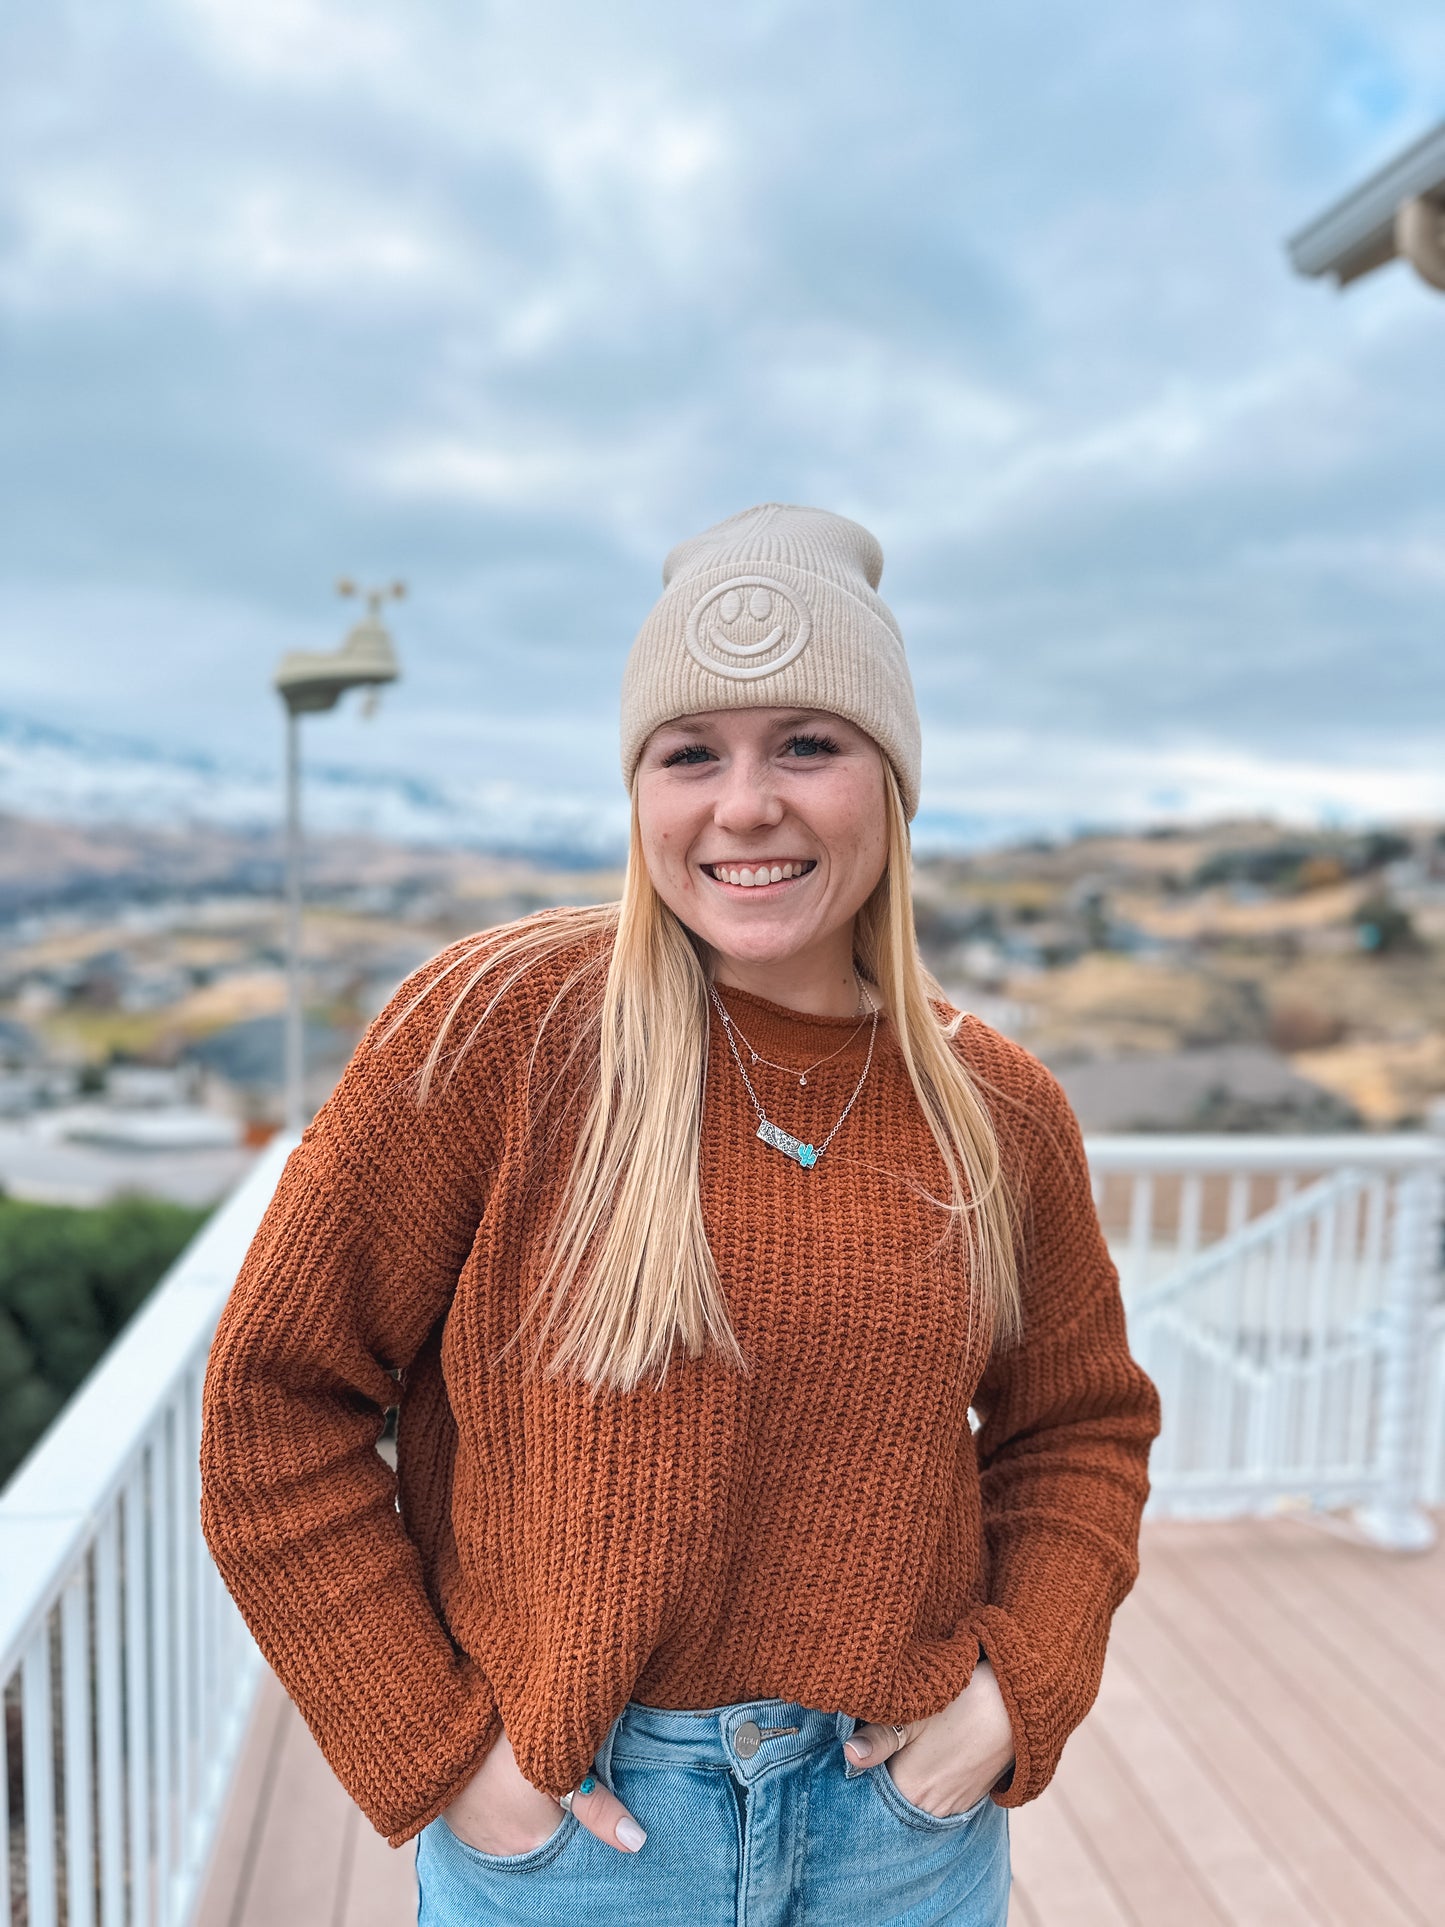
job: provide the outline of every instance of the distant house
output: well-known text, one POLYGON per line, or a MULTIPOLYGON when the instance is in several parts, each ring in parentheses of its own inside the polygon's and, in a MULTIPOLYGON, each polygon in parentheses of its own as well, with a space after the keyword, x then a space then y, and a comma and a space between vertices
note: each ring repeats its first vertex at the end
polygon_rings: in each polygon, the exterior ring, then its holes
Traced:
POLYGON ((1259 1133, 1358 1131, 1364 1127, 1360 1113, 1341 1097, 1297 1073, 1281 1054, 1257 1044, 1230 1045, 1052 1064, 1086 1132, 1214 1132, 1259 1133))
POLYGON ((25 1025, 13 1019, 0 1017, 0 1070, 17 1071, 33 1068, 44 1061, 45 1051, 40 1039, 25 1025))
MULTIPOLYGON (((266 1015, 239 1021, 193 1042, 186 1048, 186 1058, 229 1087, 239 1108, 249 1116, 274 1110, 284 1085, 284 1019, 279 1015, 266 1015)), ((312 1085, 318 1086, 313 1101, 322 1102, 356 1042, 352 1035, 332 1025, 308 1019, 305 1028, 305 1050, 308 1069, 308 1098, 313 1098, 312 1085)))

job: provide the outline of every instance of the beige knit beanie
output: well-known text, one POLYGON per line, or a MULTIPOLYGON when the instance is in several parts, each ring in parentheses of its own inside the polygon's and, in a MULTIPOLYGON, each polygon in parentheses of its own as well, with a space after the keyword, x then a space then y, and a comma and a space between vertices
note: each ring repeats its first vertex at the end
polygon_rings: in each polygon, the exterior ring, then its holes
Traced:
POLYGON ((636 637, 624 671, 621 711, 622 769, 629 789, 642 748, 653 730, 674 718, 721 708, 797 706, 839 714, 870 734, 891 760, 910 821, 917 811, 921 752, 917 709, 898 624, 876 591, 884 561, 877 539, 858 523, 822 509, 772 503, 749 508, 675 545, 663 564, 664 591, 636 637))

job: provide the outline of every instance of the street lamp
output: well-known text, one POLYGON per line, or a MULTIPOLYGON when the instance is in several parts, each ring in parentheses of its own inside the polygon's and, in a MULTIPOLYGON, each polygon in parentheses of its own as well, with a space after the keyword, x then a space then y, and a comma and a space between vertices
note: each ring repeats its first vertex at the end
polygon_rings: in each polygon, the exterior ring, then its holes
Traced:
POLYGON ((405 585, 399 581, 362 592, 347 578, 338 583, 338 593, 346 598, 364 592, 366 612, 333 652, 291 651, 281 659, 272 680, 286 708, 286 933, 285 1122, 288 1132, 298 1133, 306 1122, 304 1090, 304 1041, 301 962, 302 895, 302 837, 300 803, 300 715, 333 709, 345 691, 362 686, 370 691, 364 714, 374 709, 376 688, 399 679, 399 668, 391 636, 379 617, 384 602, 405 595, 405 585))
POLYGON ((1296 233, 1286 244, 1295 270, 1310 277, 1332 274, 1340 288, 1398 257, 1409 261, 1423 281, 1445 292, 1445 126, 1443 122, 1296 233))

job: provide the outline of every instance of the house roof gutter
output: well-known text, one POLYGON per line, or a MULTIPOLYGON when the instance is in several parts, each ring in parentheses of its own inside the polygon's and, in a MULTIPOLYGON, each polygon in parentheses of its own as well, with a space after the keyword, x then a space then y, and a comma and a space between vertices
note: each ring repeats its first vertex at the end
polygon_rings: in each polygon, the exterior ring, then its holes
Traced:
POLYGON ((1440 124, 1286 241, 1289 258, 1297 272, 1310 277, 1333 275, 1340 288, 1398 257, 1408 259, 1424 280, 1445 291, 1445 123, 1440 124))

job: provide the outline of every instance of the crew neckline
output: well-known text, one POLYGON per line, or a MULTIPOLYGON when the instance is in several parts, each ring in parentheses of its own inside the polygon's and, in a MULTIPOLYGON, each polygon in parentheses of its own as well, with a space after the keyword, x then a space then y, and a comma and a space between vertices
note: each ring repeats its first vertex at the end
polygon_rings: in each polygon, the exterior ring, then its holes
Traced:
MULTIPOLYGON (((777 1052, 787 1063, 789 1051, 796 1057, 809 1055, 810 1046, 820 1052, 839 1045, 836 1055, 831 1056, 827 1068, 842 1067, 861 1060, 868 1050, 872 1025, 866 1016, 837 1017, 801 1012, 754 993, 731 986, 716 985, 718 996, 734 1021, 745 1032, 750 1043, 767 1055, 777 1052)), ((889 1027, 886 1011, 880 1009, 877 1030, 880 1046, 889 1027)), ((709 1021, 721 1031, 723 1026, 709 996, 709 1021)))
MULTIPOLYGON (((715 987, 725 1006, 731 1009, 736 1001, 745 1002, 762 1012, 775 1016, 782 1021, 789 1021, 824 1027, 846 1028, 866 1019, 866 1013, 839 1017, 800 1011, 765 998, 758 994, 730 985, 715 984, 715 987)), ((879 997, 875 987, 869 986, 872 996, 879 997)), ((880 1024, 884 1019, 884 1014, 880 1009, 880 1024)))

